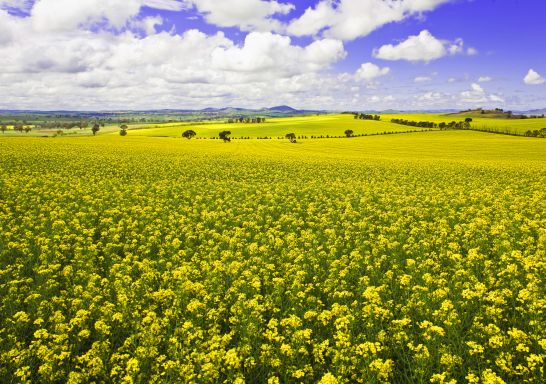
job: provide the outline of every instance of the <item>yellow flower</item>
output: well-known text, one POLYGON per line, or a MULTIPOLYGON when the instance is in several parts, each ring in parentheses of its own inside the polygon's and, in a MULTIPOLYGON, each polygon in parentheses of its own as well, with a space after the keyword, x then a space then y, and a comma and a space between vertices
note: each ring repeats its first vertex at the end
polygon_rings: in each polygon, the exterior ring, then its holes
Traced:
POLYGON ((339 382, 336 378, 335 376, 330 373, 326 373, 320 380, 318 384, 338 384, 339 382))

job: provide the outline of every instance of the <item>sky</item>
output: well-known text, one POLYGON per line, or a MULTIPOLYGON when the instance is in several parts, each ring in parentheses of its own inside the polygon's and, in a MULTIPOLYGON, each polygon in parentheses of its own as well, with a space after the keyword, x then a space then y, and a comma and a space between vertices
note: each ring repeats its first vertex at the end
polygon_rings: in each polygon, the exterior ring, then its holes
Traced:
POLYGON ((0 0, 0 109, 67 110, 107 110, 198 109, 210 107, 234 107, 257 108, 286 105, 297 108, 339 110, 419 110, 485 108, 503 108, 509 110, 526 110, 546 107, 546 2, 542 0, 0 0))

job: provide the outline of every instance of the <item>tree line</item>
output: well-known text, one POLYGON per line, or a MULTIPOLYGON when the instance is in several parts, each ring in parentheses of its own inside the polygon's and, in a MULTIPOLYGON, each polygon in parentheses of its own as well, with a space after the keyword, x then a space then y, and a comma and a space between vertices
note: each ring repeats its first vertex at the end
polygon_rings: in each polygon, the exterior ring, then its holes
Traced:
POLYGON ((463 121, 452 121, 447 123, 445 122, 437 123, 429 121, 411 121, 411 120, 392 118, 391 123, 402 125, 424 128, 439 128, 443 130, 448 129, 468 129, 472 126, 469 124, 473 121, 472 118, 467 118, 463 121))
POLYGON ((381 116, 380 115, 376 115, 360 113, 354 113, 354 119, 367 120, 373 120, 377 121, 381 120, 381 116))
MULTIPOLYGON (((408 133, 423 132, 423 130, 395 131, 387 131, 372 133, 354 134, 353 130, 348 129, 344 131, 344 135, 311 135, 310 137, 305 135, 297 135, 293 132, 285 134, 284 138, 287 139, 292 143, 297 143, 297 140, 310 138, 313 139, 323 139, 344 138, 361 137, 383 135, 408 133)), ((214 140, 220 139, 227 143, 232 141, 231 131, 226 130, 219 132, 218 136, 207 138, 214 140)), ((199 138, 194 130, 187 130, 182 133, 182 137, 183 137, 189 140, 193 138, 199 139, 199 138)), ((274 137, 263 136, 265 137, 257 137, 254 139, 263 140, 272 140, 274 137)), ((237 138, 232 139, 248 140, 251 139, 251 136, 244 136, 237 138)), ((280 135, 276 139, 284 139, 280 135)), ((200 139, 208 139, 203 137, 200 139)))
POLYGON ((525 136, 527 137, 531 137, 546 138, 546 128, 543 128, 539 130, 528 130, 525 132, 525 136))
POLYGON ((241 117, 237 118, 231 118, 227 120, 227 123, 231 124, 236 123, 245 123, 249 124, 250 123, 254 124, 259 123, 265 123, 266 119, 262 117, 248 118, 250 117, 241 117))

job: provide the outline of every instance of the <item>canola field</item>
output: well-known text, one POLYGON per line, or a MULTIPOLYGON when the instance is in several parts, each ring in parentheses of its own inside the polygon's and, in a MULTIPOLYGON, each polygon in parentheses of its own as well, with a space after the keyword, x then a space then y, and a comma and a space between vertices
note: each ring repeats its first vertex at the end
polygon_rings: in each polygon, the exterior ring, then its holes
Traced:
POLYGON ((171 123, 151 125, 145 125, 130 132, 133 136, 162 137, 180 137, 183 132, 188 129, 194 130, 199 138, 217 138, 220 131, 228 130, 232 133, 231 137, 235 139, 244 137, 255 138, 259 137, 282 138, 288 133, 294 133, 298 136, 324 136, 345 136, 344 132, 349 129, 353 131, 355 135, 373 135, 391 132, 423 131, 423 128, 411 127, 391 123, 390 118, 379 121, 354 119, 353 114, 327 114, 329 115, 276 118, 266 119, 265 123, 228 123, 222 121, 199 123, 171 123))
POLYGON ((347 139, 307 140, 294 144, 279 140, 218 141, 109 135, 78 138, 0 138, 0 383, 545 383, 546 347, 546 140, 461 131, 439 131, 347 139))
MULTIPOLYGON (((316 116, 307 116, 266 119, 265 123, 254 124, 244 123, 235 123, 229 124, 224 121, 218 121, 195 123, 171 123, 136 126, 129 131, 132 136, 159 137, 181 137, 182 132, 189 129, 194 130, 199 138, 217 138, 220 131, 227 130, 231 131, 233 139, 266 137, 271 138, 283 138, 288 133, 309 138, 313 136, 334 137, 344 136, 345 130, 352 130, 355 135, 374 135, 388 133, 405 133, 427 131, 428 129, 391 123, 391 119, 403 119, 411 121, 424 121, 438 123, 444 123, 464 121, 466 115, 460 113, 455 115, 449 114, 424 114, 411 113, 409 114, 381 114, 381 121, 354 119, 353 114, 331 114, 316 116)), ((483 131, 495 131, 517 135, 523 135, 529 130, 539 130, 546 127, 546 119, 515 119, 480 117, 470 114, 473 120, 471 124, 472 129, 483 131)), ((117 131, 109 130, 110 133, 117 134, 117 131)))
MULTIPOLYGON (((153 137, 181 137, 183 132, 190 129, 196 132, 197 138, 204 139, 218 138, 219 132, 226 130, 232 132, 231 139, 248 138, 252 139, 261 138, 283 139, 287 133, 294 133, 297 137, 310 139, 312 137, 345 137, 345 130, 352 130, 354 135, 374 135, 394 133, 410 133, 428 131, 432 129, 395 124, 390 119, 400 119, 418 122, 422 121, 433 122, 437 124, 463 121, 467 116, 473 119, 471 125, 472 129, 482 131, 491 131, 523 136, 527 131, 541 130, 546 127, 546 119, 542 118, 524 119, 510 119, 494 117, 481 117, 472 112, 466 115, 462 112, 455 114, 435 114, 419 113, 381 114, 380 121, 354 119, 353 114, 329 114, 274 118, 267 118, 264 123, 227 123, 227 119, 199 122, 178 122, 151 124, 145 123, 129 124, 129 132, 130 136, 153 137)), ((42 129, 34 127, 30 132, 15 132, 12 126, 7 126, 7 131, 0 134, 0 137, 33 137, 68 136, 72 137, 91 136, 92 132, 90 127, 83 129, 42 129)), ((101 128, 97 135, 119 135, 119 124, 114 124, 110 124, 101 128)))

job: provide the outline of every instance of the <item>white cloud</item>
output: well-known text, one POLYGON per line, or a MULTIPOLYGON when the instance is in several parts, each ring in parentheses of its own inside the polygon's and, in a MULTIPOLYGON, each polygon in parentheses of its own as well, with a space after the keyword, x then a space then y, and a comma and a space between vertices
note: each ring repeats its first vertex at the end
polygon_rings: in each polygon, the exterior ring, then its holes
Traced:
POLYGON ((524 83, 528 85, 540 85, 545 83, 546 82, 546 78, 543 77, 538 73, 532 69, 530 69, 524 79, 524 83))
POLYGON ((488 82, 492 81, 492 78, 488 76, 481 76, 480 78, 479 76, 478 82, 488 82))
POLYGON ((0 46, 11 43, 17 35, 23 24, 20 20, 10 15, 5 11, 0 9, 0 46))
POLYGON ((361 67, 356 71, 355 75, 355 79, 358 81, 370 82, 374 80, 379 77, 385 76, 390 72, 390 68, 386 67, 382 68, 372 63, 368 62, 361 65, 361 67))
POLYGON ((414 62, 419 61, 430 61, 438 59, 448 55, 452 55, 462 53, 463 41, 459 39, 452 43, 440 40, 435 37, 427 30, 423 30, 419 35, 409 37, 404 41, 396 45, 389 44, 381 46, 380 48, 373 51, 373 56, 380 59, 389 60, 405 60, 414 62))
POLYGON ((286 15, 296 8, 294 5, 289 3, 282 3, 277 1, 251 0, 185 0, 185 4, 193 6, 204 15, 205 20, 209 23, 222 27, 237 27, 245 31, 250 31, 254 30, 263 31, 280 31, 282 28, 282 23, 272 17, 276 15, 286 15))
POLYGON ((480 85, 476 83, 471 83, 471 90, 461 92, 460 97, 460 101, 467 103, 484 103, 492 101, 493 102, 497 102, 504 103, 504 100, 500 96, 492 94, 488 94, 480 85))
POLYGON ((66 31, 75 30, 81 27, 87 28, 98 25, 104 25, 118 29, 125 27, 128 22, 137 17, 142 7, 146 6, 157 9, 170 10, 181 10, 184 5, 181 1, 175 0, 59 0, 38 0, 33 7, 31 13, 31 19, 35 28, 39 31, 66 31))
MULTIPOLYGON (((166 8, 179 2, 139 1, 133 10, 117 8, 117 0, 112 1, 112 7, 92 9, 83 1, 76 6, 66 5, 76 20, 69 20, 63 16, 57 25, 47 26, 48 14, 44 14, 45 10, 33 9, 29 17, 13 16, 0 9, 0 54, 3 58, 0 76, 0 108, 83 109, 149 108, 160 107, 199 107, 213 105, 228 105, 259 106, 290 102, 315 108, 311 102, 325 102, 335 94, 346 92, 341 76, 327 74, 323 71, 346 55, 342 42, 334 39, 320 39, 303 46, 294 44, 290 38, 269 32, 253 32, 248 34, 243 44, 237 44, 220 32, 208 35, 196 30, 190 30, 180 34, 162 32, 157 34, 155 27, 163 21, 159 16, 141 17, 137 9, 143 4, 166 8), (121 30, 111 30, 117 26, 123 26, 121 30), (134 31, 146 31, 144 35, 134 31)), ((342 102, 336 99, 332 103, 342 102)))
POLYGON ((506 101, 501 97, 493 94, 489 96, 490 101, 503 103, 506 101))
POLYGON ((414 82, 417 83, 428 82, 432 80, 432 77, 428 76, 419 76, 414 78, 414 82))
POLYGON ((477 49, 472 47, 469 47, 467 50, 467 55, 472 56, 474 56, 478 54, 479 53, 477 49))
POLYGON ((367 35, 385 24, 401 21, 409 17, 433 10, 442 4, 452 0, 406 0, 402 1, 384 0, 321 0, 317 5, 308 8, 300 18, 292 21, 289 25, 287 30, 290 34, 298 36, 308 36, 322 33, 327 37, 344 40, 353 40, 367 35))
POLYGON ((449 96, 443 93, 439 92, 427 92, 423 94, 416 97, 421 102, 423 102, 427 104, 431 104, 435 103, 439 101, 442 101, 449 98, 449 96))
POLYGON ((346 53, 340 41, 327 39, 316 41, 304 48, 292 45, 289 37, 279 35, 268 32, 253 32, 248 34, 242 47, 218 47, 212 53, 212 67, 221 70, 236 72, 249 72, 262 73, 267 72, 286 76, 304 72, 320 70, 345 57, 346 53))

